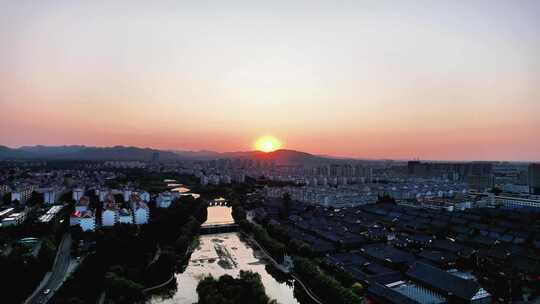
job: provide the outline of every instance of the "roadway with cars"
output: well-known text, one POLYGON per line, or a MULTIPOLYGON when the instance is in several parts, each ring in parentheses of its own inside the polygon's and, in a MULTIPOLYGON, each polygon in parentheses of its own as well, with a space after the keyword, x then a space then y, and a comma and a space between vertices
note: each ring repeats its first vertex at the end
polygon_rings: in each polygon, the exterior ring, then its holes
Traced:
POLYGON ((59 246, 57 254, 51 271, 47 281, 39 287, 25 302, 34 304, 43 303, 47 303, 61 286, 65 280, 71 260, 71 247, 72 239, 70 234, 65 234, 59 246))

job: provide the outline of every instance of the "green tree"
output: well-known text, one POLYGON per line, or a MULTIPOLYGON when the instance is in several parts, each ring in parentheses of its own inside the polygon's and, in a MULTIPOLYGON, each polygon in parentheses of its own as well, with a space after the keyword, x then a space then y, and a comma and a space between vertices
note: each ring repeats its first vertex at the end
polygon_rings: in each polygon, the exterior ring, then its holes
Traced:
POLYGON ((264 304, 275 303, 275 301, 271 301, 265 292, 264 286, 261 281, 260 274, 249 271, 240 271, 239 278, 234 278, 229 275, 223 275, 217 280, 211 276, 206 277, 200 281, 197 287, 197 292, 199 296, 199 304, 244 304, 249 299, 249 304, 264 304))
POLYGON ((356 295, 362 296, 364 293, 364 287, 361 283, 357 282, 353 284, 351 288, 356 295))

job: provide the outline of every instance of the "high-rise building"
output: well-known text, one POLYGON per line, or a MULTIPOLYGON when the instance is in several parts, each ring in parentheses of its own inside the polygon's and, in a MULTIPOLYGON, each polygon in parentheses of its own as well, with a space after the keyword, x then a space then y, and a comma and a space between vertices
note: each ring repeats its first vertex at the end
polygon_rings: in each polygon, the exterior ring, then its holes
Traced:
POLYGON ((529 165, 528 170, 528 176, 529 190, 531 194, 535 194, 540 195, 540 163, 533 163, 529 165))

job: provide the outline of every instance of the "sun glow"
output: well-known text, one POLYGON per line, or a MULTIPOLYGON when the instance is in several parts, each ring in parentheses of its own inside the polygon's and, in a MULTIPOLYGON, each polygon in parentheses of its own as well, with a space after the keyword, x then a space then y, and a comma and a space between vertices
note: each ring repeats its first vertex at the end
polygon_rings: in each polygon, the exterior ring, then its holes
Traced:
POLYGON ((255 149, 264 152, 271 152, 281 148, 281 142, 276 138, 272 136, 263 136, 265 137, 260 137, 255 143, 255 149))

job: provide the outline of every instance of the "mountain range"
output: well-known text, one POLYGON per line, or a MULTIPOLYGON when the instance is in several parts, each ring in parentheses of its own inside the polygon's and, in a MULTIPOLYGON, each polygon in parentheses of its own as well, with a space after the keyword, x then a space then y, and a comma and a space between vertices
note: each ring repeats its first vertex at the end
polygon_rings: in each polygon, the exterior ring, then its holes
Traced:
POLYGON ((67 146, 25 146, 17 148, 11 148, 4 146, 0 146, 0 160, 90 160, 94 161, 113 160, 129 160, 150 161, 155 153, 158 153, 160 161, 191 161, 219 159, 231 159, 236 158, 262 160, 271 160, 279 164, 317 163, 331 158, 319 156, 299 151, 282 149, 267 153, 259 151, 223 152, 208 151, 204 150, 200 151, 174 151, 135 147, 130 146, 96 147, 75 145, 67 146))

